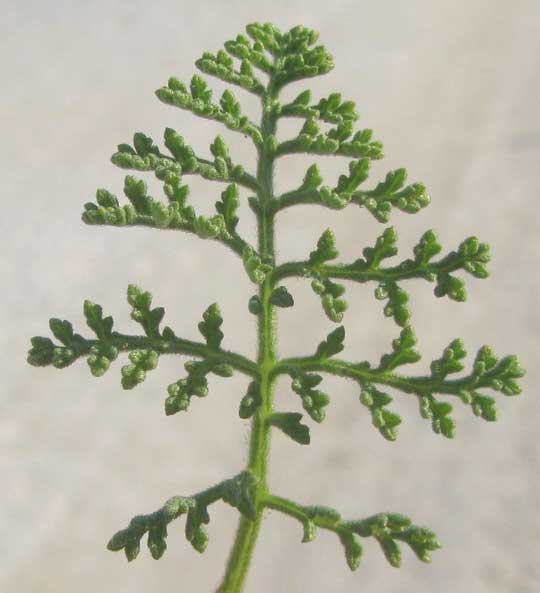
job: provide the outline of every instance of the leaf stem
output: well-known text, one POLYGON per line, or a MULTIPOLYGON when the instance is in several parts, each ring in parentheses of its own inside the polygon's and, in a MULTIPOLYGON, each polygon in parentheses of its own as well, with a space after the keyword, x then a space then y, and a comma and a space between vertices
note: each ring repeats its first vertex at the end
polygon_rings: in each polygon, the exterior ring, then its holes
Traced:
MULTIPOLYGON (((268 274, 258 291, 262 309, 258 316, 258 365, 260 384, 260 393, 262 402, 252 420, 248 468, 257 479, 257 487, 255 495, 256 517, 254 521, 241 517, 223 580, 216 593, 239 593, 243 590, 263 516, 265 498, 267 494, 267 477, 271 427, 267 420, 273 411, 273 388, 275 380, 273 372, 276 359, 276 317, 275 308, 270 301, 273 286, 272 275, 268 274)), ((258 195, 260 207, 257 212, 258 224, 258 244, 260 256, 264 263, 274 264, 274 213, 271 208, 273 197, 273 177, 274 157, 267 141, 269 137, 275 135, 276 123, 276 116, 271 107, 275 97, 271 81, 262 102, 263 113, 261 127, 263 142, 259 149, 257 173, 257 181, 260 188, 258 195)))

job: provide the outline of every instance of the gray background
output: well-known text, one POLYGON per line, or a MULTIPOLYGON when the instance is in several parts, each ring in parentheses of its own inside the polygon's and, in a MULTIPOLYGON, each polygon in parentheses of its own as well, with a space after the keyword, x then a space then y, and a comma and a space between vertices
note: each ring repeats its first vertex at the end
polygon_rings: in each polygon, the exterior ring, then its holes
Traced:
MULTIPOLYGON (((87 336, 81 309, 85 297, 101 303, 123 332, 137 332, 124 296, 131 281, 153 291, 156 304, 167 307, 166 322, 186 337, 197 338, 196 325, 205 306, 218 300, 224 314, 225 346, 253 356, 256 326, 245 305, 253 290, 234 255, 217 244, 181 234, 148 230, 86 227, 79 221, 83 202, 92 200, 97 186, 121 193, 123 173, 107 161, 118 142, 129 142, 134 131, 144 131, 160 142, 165 125, 175 127, 203 155, 221 126, 160 104, 152 94, 172 74, 188 81, 203 50, 215 51, 249 22, 271 20, 284 29, 301 23, 316 29, 335 58, 336 68, 330 75, 289 88, 285 99, 310 86, 316 98, 335 90, 356 101, 363 120, 385 144, 386 158, 373 168, 372 184, 393 168, 405 165, 412 179, 426 182, 433 204, 415 216, 395 212, 390 222, 398 227, 402 260, 427 228, 436 229, 447 252, 473 233, 493 246, 492 278, 482 282, 467 276, 469 299, 465 305, 433 297, 431 284, 409 283, 414 324, 424 358, 412 372, 423 372, 453 338, 462 336, 471 355, 486 342, 499 354, 518 353, 527 371, 522 399, 499 396, 501 420, 486 424, 457 402, 458 437, 452 442, 433 434, 412 397, 396 396, 395 407, 405 417, 397 443, 387 443, 373 429, 352 382, 324 380, 333 401, 325 424, 312 426, 312 446, 303 448, 276 433, 271 458, 271 488, 306 504, 335 505, 347 517, 362 517, 383 510, 398 510, 435 529, 445 546, 428 566, 418 562, 407 549, 401 570, 390 569, 374 542, 365 541, 363 566, 354 574, 346 567, 341 547, 332 534, 321 532, 315 542, 300 546, 300 526, 273 512, 265 520, 246 590, 259 593, 439 592, 444 593, 531 593, 538 590, 539 480, 537 377, 540 242, 538 236, 540 41, 540 8, 536 0, 382 1, 159 2, 3 1, 0 34, 3 210, 1 219, 2 339, 0 559, 0 590, 13 593, 211 592, 219 580, 236 525, 236 512, 224 504, 211 507, 210 546, 203 557, 193 551, 182 536, 183 521, 171 526, 168 553, 156 564, 145 549, 134 564, 105 550, 106 540, 135 514, 155 510, 172 494, 190 494, 239 471, 245 460, 249 424, 236 416, 246 382, 243 378, 213 380, 210 397, 193 402, 190 412, 166 418, 162 410, 166 386, 183 375, 182 358, 163 359, 145 383, 130 393, 119 388, 120 360, 103 379, 91 378, 84 360, 62 371, 31 368, 23 362, 31 335, 48 335, 47 319, 56 316, 68 319, 87 336)), ((366 211, 352 207, 341 213, 306 206, 288 211, 278 219, 279 260, 305 257, 327 225, 336 231, 344 262, 357 257, 384 229, 366 211)), ((399 331, 372 296, 373 285, 348 288, 346 357, 376 361, 399 331)), ((332 328, 306 282, 287 283, 299 306, 280 314, 280 352, 284 355, 308 353, 332 328)), ((276 171, 277 191, 296 187, 313 157, 283 158, 276 171)), ((210 213, 222 187, 190 177, 193 202, 201 213, 210 213)), ((254 168, 252 146, 240 135, 224 131, 235 160, 254 168)), ((329 183, 346 170, 347 159, 318 159, 329 183)), ((276 400, 280 409, 299 409, 297 398, 283 381, 276 400)), ((240 230, 253 240, 251 212, 243 206, 240 230)), ((238 89, 245 110, 256 118, 257 102, 238 89)), ((297 130, 298 120, 279 128, 283 138, 297 130)), ((226 85, 211 81, 217 96, 226 85)), ((155 193, 160 187, 145 176, 155 193)))

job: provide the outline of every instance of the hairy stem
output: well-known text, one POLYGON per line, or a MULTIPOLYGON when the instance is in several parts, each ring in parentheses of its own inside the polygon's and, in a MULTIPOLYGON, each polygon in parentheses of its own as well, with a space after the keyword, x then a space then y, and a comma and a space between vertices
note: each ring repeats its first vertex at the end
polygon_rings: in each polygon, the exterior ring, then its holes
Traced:
MULTIPOLYGON (((239 593, 243 590, 260 527, 264 509, 264 499, 267 494, 267 474, 271 427, 267 420, 273 409, 273 387, 275 379, 273 374, 276 358, 276 317, 274 307, 270 302, 273 285, 272 278, 269 273, 260 287, 259 294, 262 309, 258 317, 258 364, 262 404, 253 416, 251 433, 248 468, 257 479, 256 506, 256 520, 252 521, 243 516, 241 517, 223 581, 216 593, 239 593)), ((267 138, 275 133, 276 119, 269 107, 275 95, 272 91, 272 82, 270 82, 269 89, 263 100, 263 112, 261 128, 263 140, 259 153, 257 179, 260 189, 258 193, 260 208, 258 214, 258 243, 260 258, 266 263, 274 264, 274 215, 270 206, 273 199, 273 155, 268 151, 267 138)))

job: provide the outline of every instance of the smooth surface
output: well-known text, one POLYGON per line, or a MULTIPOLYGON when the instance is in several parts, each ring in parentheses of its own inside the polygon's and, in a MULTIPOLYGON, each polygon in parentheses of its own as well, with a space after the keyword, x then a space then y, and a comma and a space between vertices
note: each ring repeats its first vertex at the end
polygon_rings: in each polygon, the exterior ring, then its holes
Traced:
MULTIPOLYGON (((373 168, 372 185, 390 169, 402 166, 431 190, 432 206, 416 215, 393 214, 404 260, 425 229, 435 228, 447 252, 472 233, 493 246, 492 276, 483 282, 467 276, 469 299, 465 305, 434 297, 429 283, 409 282, 414 325, 424 358, 411 373, 424 371, 454 337, 463 337, 471 355, 486 342, 500 355, 517 353, 527 371, 522 398, 499 398, 501 418, 497 424, 484 423, 456 401, 457 438, 452 442, 433 434, 411 398, 396 393, 395 406, 405 419, 397 443, 386 443, 374 428, 353 384, 334 379, 323 382, 332 399, 326 422, 312 426, 312 446, 302 447, 275 432, 269 479, 274 492, 306 504, 320 503, 336 507, 346 517, 363 517, 379 511, 398 510, 435 530, 445 546, 427 566, 405 551, 401 570, 389 568, 375 542, 365 541, 363 563, 355 574, 348 570, 339 541, 323 531, 313 543, 301 544, 301 526, 270 511, 263 525, 246 591, 261 593, 379 593, 395 591, 402 593, 535 593, 540 579, 537 557, 540 537, 537 361, 540 353, 538 200, 540 148, 540 8, 536 1, 460 1, 206 2, 48 2, 3 2, 0 43, 3 209, 0 221, 2 296, 2 376, 0 430, 2 501, 0 508, 0 590, 12 593, 209 592, 220 582, 238 513, 224 504, 211 508, 210 548, 200 557, 183 538, 183 521, 170 529, 166 556, 155 563, 145 548, 134 564, 105 550, 106 540, 135 514, 154 510, 173 494, 190 494, 239 471, 245 462, 249 426, 236 415, 247 381, 217 378, 207 399, 194 401, 189 413, 166 418, 162 410, 168 384, 183 376, 182 358, 164 360, 133 393, 120 389, 120 360, 101 380, 92 377, 84 360, 62 371, 30 368, 24 361, 31 335, 48 335, 48 317, 67 318, 87 336, 81 308, 85 297, 100 303, 121 331, 136 332, 124 294, 133 281, 153 293, 155 304, 167 307, 166 322, 184 337, 195 338, 201 314, 208 304, 218 300, 224 315, 225 346, 254 356, 255 324, 246 304, 253 291, 238 259, 219 245, 182 234, 149 230, 87 227, 79 220, 83 204, 102 186, 121 195, 124 173, 108 162, 117 143, 130 141, 134 131, 144 131, 159 141, 166 126, 175 127, 203 156, 221 127, 161 104, 152 94, 171 74, 187 81, 195 71, 194 60, 242 31, 246 22, 271 20, 284 29, 300 23, 315 28, 335 58, 336 70, 321 78, 293 85, 284 97, 312 87, 315 98, 336 90, 357 102, 363 124, 385 143, 386 158, 373 168)), ((343 213, 302 206, 278 217, 276 241, 280 261, 305 257, 327 225, 335 229, 344 262, 353 259, 384 230, 366 211, 350 207, 343 213)), ((373 286, 348 287, 346 357, 376 361, 399 331, 372 296, 373 286)), ((283 356, 311 352, 332 327, 306 282, 288 281, 297 306, 281 312, 279 350, 283 356)), ((280 161, 275 180, 277 192, 297 186, 308 165, 317 160, 329 183, 347 168, 347 159, 295 157, 280 161)), ((194 206, 209 214, 222 186, 189 177, 194 206)), ((254 170, 254 154, 247 140, 224 130, 235 159, 254 170)), ((281 410, 300 410, 298 397, 281 381, 276 400, 281 410)), ((255 231, 248 208, 243 208, 239 229, 253 239, 255 231)), ((255 101, 240 90, 236 93, 249 113, 257 113, 255 101)), ((279 128, 283 138, 296 132, 298 120, 279 128)), ((159 196, 159 185, 147 175, 150 188, 159 196)), ((226 85, 211 81, 218 97, 226 85)))

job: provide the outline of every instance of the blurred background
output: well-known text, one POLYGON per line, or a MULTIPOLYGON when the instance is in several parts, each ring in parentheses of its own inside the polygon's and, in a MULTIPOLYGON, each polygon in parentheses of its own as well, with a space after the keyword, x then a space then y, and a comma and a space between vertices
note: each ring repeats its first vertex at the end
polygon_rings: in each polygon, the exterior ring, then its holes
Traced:
MULTIPOLYGON (((32 368, 24 362, 31 335, 49 335, 49 317, 68 319, 81 334, 89 336, 81 310, 84 298, 99 302, 121 332, 139 333, 124 296, 129 282, 153 292, 155 306, 166 306, 166 323, 182 336, 198 340, 197 323, 208 304, 218 301, 224 316, 224 346, 253 357, 256 343, 254 318, 246 310, 253 290, 238 259, 218 244, 181 233, 85 226, 79 219, 83 206, 101 186, 122 196, 124 173, 108 161, 116 146, 141 130, 160 143, 165 126, 175 127, 202 156, 217 133, 223 133, 235 161, 253 169, 256 163, 250 142, 216 124, 161 104, 152 93, 173 75, 187 81, 196 70, 193 63, 205 50, 214 52, 252 21, 272 21, 284 30, 300 24, 314 28, 335 59, 336 68, 326 76, 292 85, 282 95, 291 99, 308 87, 316 99, 336 90, 357 103, 363 127, 370 127, 384 144, 386 158, 372 167, 371 187, 393 168, 406 167, 411 181, 425 182, 433 204, 414 216, 394 211, 390 223, 398 229, 401 262, 427 228, 437 231, 446 254, 473 233, 492 246, 491 278, 482 282, 467 275, 468 303, 434 298, 432 284, 410 281, 412 320, 424 358, 410 373, 423 373, 451 340, 462 336, 469 351, 467 370, 479 346, 490 344, 498 355, 516 353, 527 370, 522 398, 498 396, 500 421, 486 424, 456 400, 457 438, 452 442, 432 433, 429 423, 418 416, 416 399, 396 392, 394 407, 404 417, 397 443, 386 442, 372 426, 355 384, 328 377, 322 385, 332 398, 324 425, 311 425, 312 445, 303 448, 276 432, 273 439, 270 484, 275 492, 303 503, 334 506, 348 519, 388 510, 400 511, 435 530, 445 547, 425 566, 404 548, 402 569, 390 569, 376 543, 366 539, 361 567, 351 574, 334 534, 321 531, 313 543, 301 545, 301 526, 282 515, 267 513, 245 592, 270 593, 430 592, 445 593, 534 593, 539 587, 538 545, 540 537, 537 361, 540 354, 538 192, 540 181, 540 6, 536 0, 407 0, 312 0, 157 2, 3 0, 0 30, 3 212, 0 221, 2 296, 1 419, 0 590, 12 593, 211 592, 220 580, 237 523, 237 511, 222 503, 211 507, 210 545, 202 557, 183 538, 183 519, 171 525, 167 553, 157 564, 145 548, 134 564, 105 550, 106 541, 134 515, 153 511, 172 495, 194 493, 239 471, 245 463, 249 425, 236 414, 247 383, 246 378, 212 379, 209 398, 193 401, 189 413, 164 417, 166 386, 184 375, 183 358, 165 356, 143 384, 129 393, 120 388, 120 359, 102 379, 92 378, 83 359, 63 370, 32 368)), ((341 212, 301 206, 278 217, 278 260, 305 258, 327 226, 335 231, 343 261, 351 261, 385 229, 364 210, 353 207, 341 212)), ((346 358, 376 362, 400 331, 373 297, 373 285, 348 286, 346 358)), ((306 281, 286 282, 298 305, 279 313, 279 351, 283 356, 310 353, 333 327, 306 281)), ((347 169, 347 159, 293 156, 282 159, 276 169, 276 192, 297 188, 308 165, 318 162, 329 186, 347 169)), ((200 213, 210 214, 223 186, 189 177, 192 201, 200 213)), ((301 412, 300 401, 285 380, 278 385, 277 407, 301 412)), ((239 230, 253 241, 255 229, 244 191, 239 230)), ((248 114, 258 119, 258 103, 243 90, 234 90, 248 114)), ((290 120, 278 129, 281 139, 296 133, 301 120, 290 120)), ((227 85, 208 77, 217 97, 227 85)), ((150 190, 159 196, 161 187, 146 174, 150 190)))

